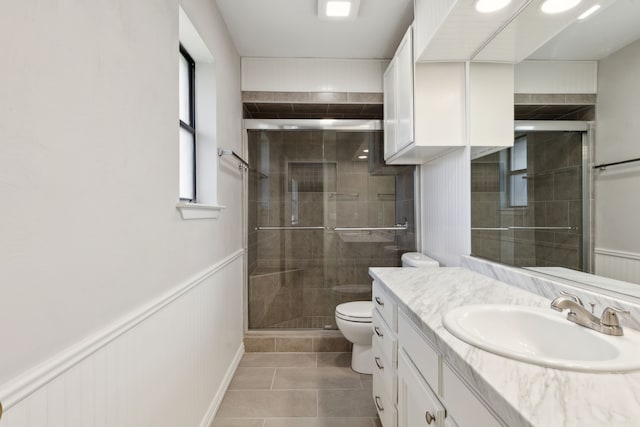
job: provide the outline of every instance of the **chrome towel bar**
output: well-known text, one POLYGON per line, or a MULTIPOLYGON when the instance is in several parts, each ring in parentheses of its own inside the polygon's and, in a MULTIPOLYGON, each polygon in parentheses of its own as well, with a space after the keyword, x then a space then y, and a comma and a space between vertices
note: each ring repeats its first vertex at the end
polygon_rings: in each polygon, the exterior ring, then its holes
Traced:
POLYGON ((508 227, 472 227, 471 230, 474 231, 503 231, 520 230, 518 231, 527 230, 544 230, 553 231, 572 230, 576 230, 579 228, 576 226, 571 226, 547 227, 541 226, 537 227, 533 226, 510 226, 508 227))
POLYGON ((339 231, 403 231, 408 229, 408 221, 403 224, 398 224, 394 226, 390 227, 335 227, 313 226, 261 226, 255 227, 255 230, 316 230, 339 231))
POLYGON ((220 157, 224 155, 230 155, 234 157, 240 161, 242 163, 238 166, 240 170, 248 170, 250 166, 249 163, 232 150, 224 149, 219 149, 218 152, 218 156, 220 157))

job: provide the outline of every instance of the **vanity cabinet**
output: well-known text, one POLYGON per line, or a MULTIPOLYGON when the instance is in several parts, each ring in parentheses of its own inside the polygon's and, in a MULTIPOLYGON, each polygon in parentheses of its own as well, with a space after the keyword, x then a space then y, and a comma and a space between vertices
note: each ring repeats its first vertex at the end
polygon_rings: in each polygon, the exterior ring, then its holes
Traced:
POLYGON ((396 406, 397 398, 397 337, 396 333, 397 323, 397 306, 388 294, 381 289, 380 285, 374 281, 372 295, 374 308, 372 318, 373 335, 372 346, 372 355, 374 359, 373 386, 372 392, 377 411, 383 427, 397 427, 397 410, 396 406))
POLYGON ((476 392, 472 390, 447 362, 437 348, 417 327, 404 312, 398 309, 397 304, 378 282, 374 282, 372 295, 374 308, 372 319, 373 334, 372 351, 374 359, 373 386, 373 398, 383 427, 417 427, 422 426, 445 427, 496 427, 504 425, 481 400, 476 392))
POLYGON ((398 315, 398 399, 397 408, 400 427, 412 427, 424 425, 470 427, 499 427, 503 425, 481 401, 473 390, 466 385, 464 381, 446 362, 435 346, 418 329, 401 310, 398 315))

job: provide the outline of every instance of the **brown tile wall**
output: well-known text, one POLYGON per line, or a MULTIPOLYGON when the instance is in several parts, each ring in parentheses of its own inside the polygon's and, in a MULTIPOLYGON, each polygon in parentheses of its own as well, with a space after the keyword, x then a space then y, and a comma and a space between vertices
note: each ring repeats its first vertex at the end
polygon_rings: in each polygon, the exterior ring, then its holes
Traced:
POLYGON ((472 253, 476 256, 516 266, 562 266, 574 269, 582 269, 582 172, 581 137, 578 133, 555 132, 551 133, 528 133, 528 207, 505 207, 506 195, 500 191, 500 168, 506 168, 505 153, 495 153, 472 161, 472 227, 539 226, 577 226, 575 231, 538 231, 528 230, 503 232, 472 230, 472 253))

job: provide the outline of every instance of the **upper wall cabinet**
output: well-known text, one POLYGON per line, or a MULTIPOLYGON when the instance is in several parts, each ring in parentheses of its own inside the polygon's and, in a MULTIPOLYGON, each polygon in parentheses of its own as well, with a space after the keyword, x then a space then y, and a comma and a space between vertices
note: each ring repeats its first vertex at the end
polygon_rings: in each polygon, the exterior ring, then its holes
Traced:
POLYGON ((387 69, 384 74, 384 96, 385 160, 414 141, 414 128, 413 117, 414 112, 413 101, 414 97, 413 80, 412 28, 409 27, 387 69))
POLYGON ((384 76, 385 161, 389 164, 421 164, 438 157, 454 148, 469 145, 480 152, 513 144, 513 68, 512 64, 451 62, 414 63, 411 47, 411 29, 409 29, 384 76))
POLYGON ((463 61, 467 60, 511 62, 518 62, 527 57, 576 19, 581 14, 599 0, 582 0, 577 7, 562 13, 551 14, 545 13, 540 9, 544 0, 514 0, 502 9, 488 13, 479 11, 479 2, 475 0, 415 0, 414 6, 415 26, 414 53, 417 62, 428 61, 463 61))

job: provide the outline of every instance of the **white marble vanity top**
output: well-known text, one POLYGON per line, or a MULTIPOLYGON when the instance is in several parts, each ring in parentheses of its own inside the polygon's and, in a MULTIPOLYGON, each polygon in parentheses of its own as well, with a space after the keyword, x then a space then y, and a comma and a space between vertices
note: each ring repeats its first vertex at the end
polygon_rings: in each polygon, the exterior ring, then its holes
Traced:
MULTIPOLYGON (((502 357, 471 346, 451 335, 442 324, 442 316, 451 309, 470 304, 513 304, 538 307, 549 307, 550 300, 463 268, 418 269, 414 268, 370 268, 370 275, 396 298, 400 310, 407 314, 444 355, 446 361, 462 374, 502 419, 511 427, 526 426, 627 426, 640 426, 640 371, 622 374, 586 373, 551 369, 502 357)), ((571 345, 561 341, 557 345, 571 345)))

